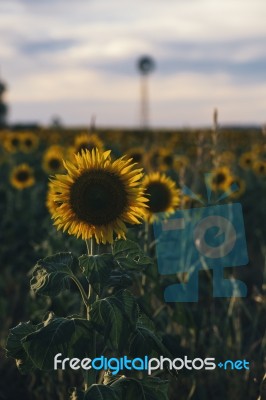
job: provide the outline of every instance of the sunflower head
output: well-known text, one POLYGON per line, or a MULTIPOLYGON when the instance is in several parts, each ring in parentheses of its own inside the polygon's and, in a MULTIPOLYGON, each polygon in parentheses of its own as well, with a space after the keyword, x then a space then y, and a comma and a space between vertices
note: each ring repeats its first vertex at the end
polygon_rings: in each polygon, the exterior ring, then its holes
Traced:
POLYGON ((75 163, 65 162, 64 164, 68 174, 62 175, 56 175, 51 181, 50 191, 53 201, 58 204, 61 203, 51 215, 54 220, 54 224, 60 229, 85 240, 94 237, 98 243, 112 243, 115 235, 118 238, 125 238, 126 228, 126 223, 135 224, 140 223, 147 200, 143 195, 139 180, 141 179, 143 174, 141 169, 135 169, 135 164, 123 157, 112 162, 110 155, 110 151, 100 152, 97 148, 91 151, 83 150, 75 156, 76 160, 75 163))
POLYGON ((174 160, 174 156, 171 150, 163 149, 159 157, 159 162, 160 170, 162 171, 166 171, 172 168, 173 166, 174 160))
POLYGON ((250 152, 246 152, 242 154, 239 159, 239 164, 241 168, 246 169, 251 169, 254 159, 254 153, 250 152))
POLYGON ((148 171, 149 170, 153 170, 158 169, 160 156, 162 151, 162 149, 161 148, 156 146, 149 150, 150 151, 146 154, 145 161, 145 165, 148 171))
POLYGON ((77 136, 74 141, 74 145, 73 147, 74 153, 79 153, 83 152, 81 151, 86 149, 91 151, 93 149, 98 148, 99 151, 103 151, 104 146, 102 141, 101 140, 96 134, 91 134, 85 133, 77 136))
POLYGON ((42 162, 42 166, 45 172, 49 174, 54 174, 59 172, 63 172, 64 168, 63 161, 64 152, 62 147, 54 145, 47 149, 45 153, 44 154, 42 162))
POLYGON ((215 169, 214 169, 210 175, 208 182, 208 184, 213 191, 219 191, 219 190, 223 191, 227 189, 228 189, 228 183, 231 176, 231 173, 228 167, 220 167, 215 169))
POLYGON ((149 200, 148 203, 148 207, 145 211, 144 219, 150 223, 154 222, 157 218, 156 213, 165 213, 165 217, 166 217, 176 210, 180 202, 180 192, 177 188, 175 182, 164 174, 158 172, 154 172, 146 176, 142 182, 143 188, 149 200))
POLYGON ((21 150, 26 153, 29 153, 35 151, 38 147, 39 143, 39 139, 37 135, 32 132, 25 132, 21 134, 21 150))
POLYGON ((141 147, 133 147, 128 150, 127 149, 126 156, 127 158, 132 159, 133 162, 135 163, 142 164, 143 162, 144 153, 144 149, 141 147))
POLYGON ((236 190, 230 194, 230 197, 236 199, 241 197, 245 192, 246 188, 246 184, 245 180, 237 176, 230 176, 227 182, 227 188, 225 188, 225 190, 229 190, 232 185, 234 184, 237 186, 237 190, 236 190))
POLYGON ((266 175, 266 161, 264 160, 256 160, 253 165, 253 170, 256 175, 261 177, 265 177, 266 175))
POLYGON ((20 134, 11 132, 7 132, 6 136, 5 134, 3 145, 5 150, 10 153, 15 153, 20 151, 21 143, 21 139, 20 134))
POLYGON ((21 190, 32 186, 35 184, 35 180, 33 170, 28 164, 24 163, 24 164, 19 165, 16 167, 11 171, 10 180, 11 185, 17 189, 21 190))
POLYGON ((189 166, 189 160, 186 156, 182 155, 177 155, 174 159, 173 165, 175 170, 178 171, 179 171, 189 166))

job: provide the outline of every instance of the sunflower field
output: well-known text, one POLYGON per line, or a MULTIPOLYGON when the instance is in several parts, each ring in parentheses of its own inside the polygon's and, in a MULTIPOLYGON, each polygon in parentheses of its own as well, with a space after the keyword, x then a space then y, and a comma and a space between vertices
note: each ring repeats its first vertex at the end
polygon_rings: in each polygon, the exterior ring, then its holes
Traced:
MULTIPOLYGON (((266 306, 265 301, 266 232, 266 132, 258 129, 145 130, 69 129, 57 127, 53 129, 40 128, 33 130, 0 130, 1 279, 0 284, 0 400, 7 400, 75 400, 266 400, 265 357, 266 306), (184 213, 193 210, 201 217, 208 206, 230 206, 236 203, 242 206, 248 261, 245 265, 225 265, 222 279, 229 282, 235 279, 243 282, 247 290, 244 296, 214 296, 214 271, 206 266, 198 254, 198 284, 193 295, 197 301, 167 299, 164 295, 168 286, 188 283, 190 272, 178 269, 161 274, 158 253, 162 242, 154 227, 162 221, 169 224, 176 212, 184 213), (171 368, 171 360, 204 360, 208 358, 221 363, 212 370, 197 367, 171 368), (165 358, 164 368, 154 368, 149 374, 141 360, 156 360, 165 358), (101 367, 85 368, 95 358, 101 367), (231 360, 228 368, 222 367, 226 360, 231 360), (101 362, 103 358, 114 363, 101 362)), ((183 239, 173 245, 179 255, 184 245, 183 239)))

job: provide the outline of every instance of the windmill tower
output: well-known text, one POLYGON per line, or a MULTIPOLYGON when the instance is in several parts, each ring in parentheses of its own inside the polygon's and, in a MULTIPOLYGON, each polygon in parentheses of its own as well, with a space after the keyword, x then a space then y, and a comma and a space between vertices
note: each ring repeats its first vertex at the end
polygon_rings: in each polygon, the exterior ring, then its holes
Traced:
POLYGON ((141 87, 140 85, 141 92, 140 115, 140 122, 141 126, 143 129, 147 129, 149 125, 149 104, 148 81, 148 75, 154 70, 155 66, 154 60, 149 56, 142 56, 138 61, 137 66, 140 73, 141 81, 141 87))

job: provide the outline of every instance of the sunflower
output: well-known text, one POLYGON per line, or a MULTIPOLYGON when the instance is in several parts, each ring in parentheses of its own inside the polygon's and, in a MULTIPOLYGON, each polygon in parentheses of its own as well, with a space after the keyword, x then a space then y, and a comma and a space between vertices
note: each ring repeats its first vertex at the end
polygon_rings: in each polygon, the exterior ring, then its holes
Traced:
POLYGON ((162 148, 158 146, 155 146, 152 148, 145 154, 144 163, 147 170, 157 170, 159 166, 159 160, 162 153, 162 148))
POLYGON ((21 149, 24 153, 28 153, 32 152, 38 148, 39 143, 39 139, 37 135, 31 132, 25 132, 21 134, 20 141, 20 145, 21 149))
POLYGON ((229 190, 232 185, 235 184, 237 185, 237 190, 231 193, 230 196, 232 198, 240 198, 244 193, 246 189, 246 184, 244 180, 237 176, 230 176, 228 180, 227 181, 227 187, 225 187, 226 192, 228 190, 229 190))
POLYGON ((266 176, 266 161, 264 160, 256 160, 253 164, 253 170, 256 175, 261 176, 266 176))
POLYGON ((145 210, 145 214, 144 219, 150 223, 154 222, 156 219, 156 213, 165 213, 165 217, 175 211, 180 202, 180 192, 177 188, 175 182, 164 174, 160 174, 159 172, 155 172, 145 176, 145 177, 142 183, 145 193, 149 199, 148 206, 145 210))
POLYGON ((126 151, 126 157, 130 159, 131 158, 134 163, 137 163, 142 164, 143 161, 144 151, 143 147, 132 147, 132 148, 126 151))
POLYGON ((189 160, 186 156, 182 155, 179 155, 175 157, 173 165, 175 170, 179 171, 180 170, 187 167, 189 164, 189 160))
POLYGON ((227 189, 229 180, 232 176, 230 171, 228 167, 224 166, 223 166, 213 170, 208 179, 208 184, 213 191, 219 191, 219 190, 223 191, 227 189))
POLYGON ((254 157, 254 153, 250 152, 246 152, 242 154, 239 159, 239 165, 244 169, 251 169, 252 167, 254 157))
POLYGON ((73 152, 76 153, 80 153, 81 151, 86 149, 91 150, 97 147, 99 151, 103 151, 104 147, 103 143, 99 137, 95 134, 89 134, 85 133, 77 136, 74 141, 74 147, 73 152))
POLYGON ((49 147, 44 154, 42 164, 43 169, 49 174, 54 174, 60 172, 64 170, 63 160, 64 152, 62 147, 54 145, 54 146, 49 147))
POLYGON ((143 195, 139 180, 143 177, 142 169, 132 169, 135 165, 131 161, 122 157, 112 162, 110 155, 111 151, 100 152, 97 148, 91 151, 87 150, 83 150, 75 156, 76 160, 74 164, 68 161, 63 162, 68 174, 62 175, 56 175, 51 181, 51 194, 53 201, 62 203, 53 213, 54 224, 60 229, 85 240, 95 237, 97 243, 113 243, 114 236, 125 239, 126 226, 125 223, 138 224, 144 214, 145 203, 148 201, 143 195))
POLYGON ((174 157, 173 152, 167 149, 162 149, 161 153, 159 157, 159 166, 161 171, 166 171, 172 168, 173 166, 174 161, 174 157))
POLYGON ((16 133, 8 132, 7 133, 4 139, 3 146, 6 151, 10 153, 15 153, 19 151, 20 151, 21 142, 20 135, 16 133))
POLYGON ((21 164, 16 167, 11 171, 10 180, 11 185, 17 189, 21 190, 32 186, 35 184, 35 180, 33 170, 28 164, 24 163, 25 164, 21 164))

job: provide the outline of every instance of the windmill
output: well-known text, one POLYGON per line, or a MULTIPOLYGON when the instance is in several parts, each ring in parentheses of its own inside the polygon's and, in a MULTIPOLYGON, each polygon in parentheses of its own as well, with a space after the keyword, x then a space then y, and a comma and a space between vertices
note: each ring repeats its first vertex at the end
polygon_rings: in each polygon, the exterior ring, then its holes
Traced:
POLYGON ((140 79, 141 77, 140 86, 141 93, 140 112, 140 122, 141 126, 143 129, 147 129, 149 125, 149 104, 148 81, 148 75, 154 70, 155 66, 154 60, 149 56, 145 55, 145 56, 140 57, 137 63, 137 66, 140 73, 140 79))

